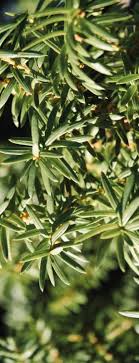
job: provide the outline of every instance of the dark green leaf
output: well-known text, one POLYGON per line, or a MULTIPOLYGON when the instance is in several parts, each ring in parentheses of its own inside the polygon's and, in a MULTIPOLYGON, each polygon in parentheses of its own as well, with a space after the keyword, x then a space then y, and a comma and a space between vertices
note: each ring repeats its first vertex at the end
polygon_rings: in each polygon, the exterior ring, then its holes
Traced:
POLYGON ((91 35, 95 35, 94 34, 98 36, 103 39, 107 40, 109 42, 116 42, 117 44, 117 39, 105 30, 105 28, 101 28, 103 27, 96 25, 98 24, 93 24, 93 22, 89 22, 87 19, 83 18, 81 20, 80 18, 80 23, 82 28, 87 30, 91 35))
POLYGON ((69 226, 69 222, 66 222, 66 223, 57 228, 56 230, 52 235, 52 243, 54 244, 65 232, 68 228, 69 226))
POLYGON ((116 210, 118 205, 118 203, 117 196, 116 196, 114 191, 113 190, 109 181, 104 173, 102 173, 102 183, 107 197, 113 209, 116 210))
POLYGON ((128 201, 131 193, 134 186, 135 180, 135 176, 136 175, 132 174, 127 178, 126 183, 124 190, 122 201, 122 207, 123 211, 124 211, 128 201))
POLYGON ((126 224, 129 220, 139 207, 139 197, 138 197, 134 199, 127 207, 123 213, 123 224, 126 225, 126 224))
POLYGON ((67 254, 66 252, 61 252, 60 255, 57 256, 57 258, 59 258, 66 264, 70 267, 81 273, 85 273, 85 271, 81 265, 67 254))
POLYGON ((34 229, 36 228, 29 230, 19 235, 14 238, 15 241, 18 241, 30 238, 36 237, 42 235, 44 236, 46 232, 44 231, 46 230, 38 229, 34 229))
POLYGON ((1 204, 0 207, 0 214, 1 214, 5 211, 8 206, 10 201, 8 200, 7 200, 1 204))
POLYGON ((42 292, 43 292, 45 286, 45 282, 47 269, 47 258, 43 257, 41 260, 40 264, 40 268, 39 281, 39 285, 42 292))
POLYGON ((61 281, 65 283, 63 284, 69 285, 69 283, 65 275, 61 269, 61 268, 58 264, 57 259, 58 258, 54 257, 52 263, 53 268, 55 272, 61 281))
POLYGON ((1 243, 3 255, 5 259, 6 260, 11 259, 10 244, 8 232, 6 228, 4 227, 2 227, 1 230, 1 243))
POLYGON ((76 175, 69 165, 65 162, 65 160, 58 159, 60 160, 53 159, 52 161, 52 165, 64 176, 69 179, 73 180, 74 182, 78 183, 78 179, 77 179, 76 175))
POLYGON ((24 77, 23 77, 21 72, 18 70, 13 68, 12 71, 13 75, 15 79, 27 94, 32 94, 31 86, 30 88, 28 84, 28 83, 24 77))
POLYGON ((32 224, 34 224, 37 229, 43 229, 43 225, 39 219, 37 215, 29 204, 28 206, 27 204, 26 209, 31 219, 32 224))
POLYGON ((118 261, 120 268, 124 273, 125 271, 125 264, 124 249, 124 240, 122 236, 123 235, 120 235, 116 237, 113 241, 115 244, 116 248, 116 252, 118 261))
POLYGON ((5 105, 9 98, 12 92, 13 88, 15 85, 15 80, 10 80, 8 84, 4 89, 1 94, 0 97, 0 109, 5 105))
POLYGON ((47 261, 47 272, 50 280, 53 286, 55 286, 55 281, 53 271, 52 265, 51 258, 52 257, 48 256, 47 261))
POLYGON ((99 226, 92 227, 92 228, 89 232, 85 233, 82 235, 76 238, 75 243, 75 244, 79 244, 84 241, 92 237, 100 234, 105 231, 109 231, 114 229, 118 227, 117 224, 114 224, 110 223, 112 224, 97 225, 99 226))
POLYGON ((29 170, 28 179, 28 193, 30 197, 31 199, 32 197, 34 192, 35 182, 36 172, 36 168, 34 164, 34 163, 30 166, 29 170))
POLYGON ((4 227, 8 228, 15 232, 19 232, 20 230, 20 228, 13 223, 12 223, 5 219, 1 219, 0 221, 0 225, 4 227))
POLYGON ((30 153, 24 153, 24 154, 16 156, 9 157, 9 158, 4 160, 4 161, 1 163, 5 165, 7 164, 11 164, 11 165, 13 164, 22 162, 32 159, 32 154, 30 153))
POLYGON ((31 128, 32 142, 33 146, 32 144, 32 152, 33 156, 37 158, 38 156, 39 158, 39 134, 38 121, 36 115, 33 114, 31 118, 31 128))
POLYGON ((122 96, 121 105, 123 106, 127 104, 130 100, 131 99, 132 99, 134 95, 137 91, 137 86, 138 85, 134 84, 132 85, 131 85, 125 93, 123 97, 122 96))
POLYGON ((46 250, 38 251, 37 253, 37 251, 28 255, 24 256, 21 260, 21 262, 25 262, 32 261, 43 258, 44 257, 48 256, 49 252, 48 249, 46 250))

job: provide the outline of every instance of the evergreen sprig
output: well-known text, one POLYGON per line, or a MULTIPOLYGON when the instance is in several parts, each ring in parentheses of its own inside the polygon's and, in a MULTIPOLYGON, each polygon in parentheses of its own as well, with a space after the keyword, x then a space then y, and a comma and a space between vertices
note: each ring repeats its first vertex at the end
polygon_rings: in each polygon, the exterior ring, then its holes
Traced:
POLYGON ((138 167, 138 137, 139 133, 138 120, 138 55, 136 45, 138 30, 138 14, 130 14, 119 6, 118 1, 78 1, 40 1, 34 13, 12 14, 12 21, 0 27, 0 74, 1 78, 0 93, 0 112, 2 116, 9 99, 11 99, 11 111, 15 126, 22 128, 26 123, 30 124, 28 138, 12 138, 5 144, 0 146, 1 160, 1 167, 8 175, 7 192, 3 198, 0 208, 1 244, 4 260, 12 260, 16 264, 20 263, 22 272, 31 268, 34 262, 38 263, 40 289, 44 289, 46 275, 55 286, 55 273, 65 284, 69 282, 63 270, 66 264, 81 273, 85 271, 86 260, 81 253, 82 243, 95 236, 100 234, 100 253, 101 257, 107 252, 111 239, 115 247, 120 268, 125 272, 125 259, 136 275, 139 274, 138 265, 139 221, 138 212, 139 208, 138 167))

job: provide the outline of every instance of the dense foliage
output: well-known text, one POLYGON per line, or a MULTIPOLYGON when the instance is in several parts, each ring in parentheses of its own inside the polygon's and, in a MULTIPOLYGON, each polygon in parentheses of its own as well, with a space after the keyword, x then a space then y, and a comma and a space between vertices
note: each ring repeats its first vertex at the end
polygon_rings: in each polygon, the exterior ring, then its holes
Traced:
MULTIPOLYGON (((58 353, 57 346, 64 352, 69 342, 75 339, 76 347, 69 357, 69 362, 96 362, 111 361, 119 363, 125 357, 116 347, 116 353, 108 338, 112 333, 105 331, 105 320, 113 313, 118 315, 115 323, 118 330, 122 321, 124 326, 122 332, 132 329, 133 323, 119 316, 117 310, 136 308, 139 257, 139 192, 138 181, 139 160, 138 156, 139 146, 138 89, 138 65, 139 61, 138 40, 139 9, 138 4, 130 11, 120 6, 118 0, 92 0, 88 1, 70 0, 64 1, 40 0, 33 13, 8 14, 8 21, 0 26, 0 116, 2 120, 10 106, 13 123, 19 130, 27 128, 27 137, 15 137, 11 134, 9 140, 0 143, 0 185, 1 189, 0 202, 1 251, 0 260, 5 289, 9 282, 9 291, 20 289, 27 302, 28 297, 33 310, 24 313, 26 302, 23 311, 23 321, 20 321, 17 342, 20 346, 25 326, 29 324, 32 313, 31 326, 21 349, 21 356, 12 340, 7 343, 2 342, 4 362, 18 361, 51 362, 56 361, 48 352, 50 348, 58 353), (109 270, 117 269, 116 257, 121 271, 126 273, 124 278, 120 276, 123 285, 119 289, 119 295, 113 292, 115 304, 112 309, 100 303, 103 313, 94 324, 94 336, 84 325, 84 305, 87 309, 88 290, 97 288, 103 275, 103 280, 107 279, 109 270), (43 296, 37 292, 38 299, 41 300, 38 310, 42 311, 42 317, 38 318, 37 306, 34 313, 34 300, 29 291, 32 278, 36 279, 39 274, 39 283, 41 291, 50 289, 48 279, 57 288, 51 291, 52 297, 48 303, 48 328, 43 315, 45 310, 43 296), (79 315, 75 333, 72 325, 68 331, 68 339, 62 342, 65 326, 58 328, 66 320, 68 328, 78 311, 79 315), (61 310, 57 318, 59 325, 54 324, 55 309, 54 300, 57 300, 61 310), (122 296, 128 283, 129 290, 123 303, 122 296), (53 329, 61 338, 50 339, 53 329), (40 348, 36 337, 40 334, 40 348), (94 353, 90 347, 91 343, 95 345, 94 353), (24 274, 11 278, 20 272, 24 274), (85 338, 83 353, 82 347, 85 338)), ((134 331, 125 338, 125 347, 130 339, 134 342, 134 331)), ((97 302, 89 311, 97 314, 97 302)), ((66 356, 58 356, 57 362, 63 362, 66 356)), ((16 320, 9 319, 12 330, 16 320)), ((125 314, 138 317, 138 313, 125 314)), ((133 362, 133 355, 129 356, 129 362, 133 362)), ((114 338, 122 333, 113 333, 114 338)))

